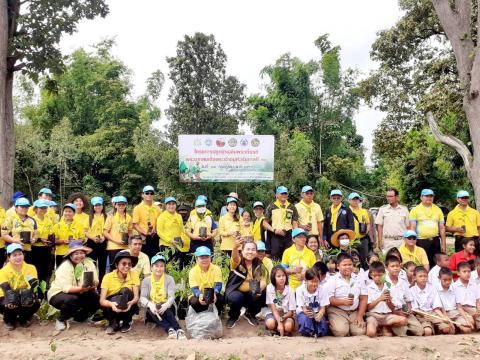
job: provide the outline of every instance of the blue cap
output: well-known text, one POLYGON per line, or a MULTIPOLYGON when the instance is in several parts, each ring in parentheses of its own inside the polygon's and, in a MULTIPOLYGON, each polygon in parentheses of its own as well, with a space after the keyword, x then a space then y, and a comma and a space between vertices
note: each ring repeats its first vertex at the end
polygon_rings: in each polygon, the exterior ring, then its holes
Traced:
POLYGON ((205 195, 198 195, 197 199, 204 200, 206 204, 208 201, 208 197, 205 195))
POLYGON ((36 208, 49 207, 50 205, 50 201, 42 199, 39 199, 33 202, 33 207, 36 208))
POLYGON ((418 237, 416 232, 412 230, 408 230, 404 232, 404 238, 412 237, 413 236, 417 239, 418 237))
POLYGON ((303 186, 301 192, 304 193, 308 192, 309 191, 313 191, 313 188, 311 186, 307 185, 305 186, 303 186))
POLYGON ((342 191, 338 189, 333 189, 335 190, 331 190, 330 195, 331 196, 337 195, 342 196, 343 196, 342 191))
POLYGON ((238 203, 238 199, 234 197, 227 197, 226 202, 227 204, 233 202, 238 203))
POLYGON ((10 243, 6 248, 6 253, 9 254, 10 254, 17 250, 22 250, 23 252, 23 246, 21 244, 15 243, 10 243))
POLYGON ((459 192, 458 190, 456 197, 459 198, 466 197, 470 197, 469 193, 468 192, 464 190, 460 190, 459 192))
POLYGON ((93 206, 98 205, 103 205, 104 203, 104 201, 102 197, 100 197, 96 196, 98 197, 94 197, 91 199, 91 203, 93 206))
POLYGON ((166 263, 166 259, 162 254, 158 253, 152 257, 151 261, 151 265, 155 264, 158 261, 164 261, 162 262, 166 263))
POLYGON ((124 196, 117 196, 115 202, 116 203, 121 203, 119 202, 128 203, 127 198, 124 196))
POLYGON ((52 191, 48 188, 42 188, 38 193, 38 195, 43 194, 53 195, 52 191))
POLYGON ((194 254, 196 257, 205 256, 211 256, 211 251, 208 247, 204 246, 201 246, 196 249, 194 254))
POLYGON ((296 228, 292 230, 292 238, 294 238, 302 234, 305 234, 306 236, 307 233, 304 229, 300 228, 296 228))
POLYGON ((75 213, 77 207, 76 206, 76 205, 72 203, 68 203, 64 205, 63 208, 63 209, 68 208, 72 209, 75 213))
POLYGON ((165 197, 164 203, 166 204, 170 202, 174 202, 177 203, 177 199, 176 201, 175 197, 167 197, 166 199, 165 197))
POLYGON ((265 208, 264 204, 260 201, 257 201, 253 203, 253 208, 260 207, 265 208))
POLYGON ((13 203, 15 203, 17 199, 25 197, 25 196, 22 191, 18 191, 13 194, 11 199, 13 203))
POLYGON ((284 186, 278 186, 276 190, 276 194, 287 193, 288 193, 288 189, 284 186))
POLYGON ((49 201, 49 206, 51 207, 59 205, 54 201, 49 201))
POLYGON ((20 206, 30 206, 30 203, 28 199, 24 197, 20 197, 22 198, 18 198, 15 202, 15 207, 20 206))
POLYGON ((200 199, 197 198, 196 202, 195 200, 195 207, 207 206, 206 205, 206 204, 205 200, 200 199))
POLYGON ((148 191, 150 191, 155 192, 155 191, 154 187, 150 185, 146 185, 145 187, 144 185, 143 192, 144 193, 148 191))
POLYGON ((348 199, 349 200, 356 199, 354 198, 359 198, 361 201, 362 197, 358 194, 359 193, 353 192, 349 194, 348 199))
POLYGON ((434 193, 433 190, 429 189, 423 189, 421 192, 421 196, 427 196, 432 195, 433 197, 434 193))
POLYGON ((266 244, 262 241, 257 241, 256 243, 257 247, 257 251, 266 251, 266 244))

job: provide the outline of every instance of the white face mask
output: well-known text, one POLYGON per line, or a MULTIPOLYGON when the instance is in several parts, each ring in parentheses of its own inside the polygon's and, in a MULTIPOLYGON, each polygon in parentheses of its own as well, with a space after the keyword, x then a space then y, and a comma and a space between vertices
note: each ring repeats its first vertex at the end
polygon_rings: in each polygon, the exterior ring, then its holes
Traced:
POLYGON ((347 247, 349 245, 350 241, 349 239, 340 239, 340 241, 339 242, 341 247, 347 247))
POLYGON ((197 207, 196 210, 198 214, 204 214, 206 211, 206 207, 197 207))

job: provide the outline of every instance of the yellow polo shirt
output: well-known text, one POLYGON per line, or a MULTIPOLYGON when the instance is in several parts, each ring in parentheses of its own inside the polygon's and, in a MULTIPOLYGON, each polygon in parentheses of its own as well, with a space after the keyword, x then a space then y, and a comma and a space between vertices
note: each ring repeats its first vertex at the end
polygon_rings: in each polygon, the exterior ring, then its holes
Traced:
MULTIPOLYGON (((133 226, 132 217, 127 213, 125 217, 121 217, 117 211, 115 214, 111 214, 107 217, 104 228, 114 240, 118 241, 122 241, 122 233, 131 233, 133 226)), ((123 245, 119 245, 109 240, 107 242, 107 250, 127 249, 129 244, 123 245)))
MULTIPOLYGON (((34 219, 28 216, 23 220, 19 216, 15 211, 12 216, 7 216, 5 220, 2 225, 1 234, 4 235, 11 235, 14 239, 20 240, 20 232, 30 232, 32 241, 36 234, 37 225, 34 219)), ((31 251, 31 244, 23 244, 23 251, 31 251)))
POLYGON ((400 253, 401 253, 403 264, 409 261, 415 262, 414 263, 418 266, 428 265, 429 261, 426 253, 424 249, 416 245, 412 253, 410 250, 404 245, 406 244, 402 244, 399 248, 400 253))
POLYGON ((104 276, 101 285, 101 289, 106 289, 107 291, 106 297, 108 297, 118 293, 122 288, 127 288, 133 291, 134 286, 140 286, 140 281, 138 273, 134 270, 129 270, 125 279, 120 279, 118 275, 118 270, 114 270, 104 276))
MULTIPOLYGON (((12 267, 11 263, 7 263, 0 271, 0 284, 8 283, 12 290, 26 289, 30 288, 29 280, 34 279, 38 279, 37 272, 35 266, 23 262, 20 272, 18 272, 12 267)), ((0 287, 0 297, 4 296, 3 290, 0 287)))
POLYGON ((264 216, 260 216, 262 217, 256 219, 254 222, 252 230, 253 234, 254 241, 262 241, 262 232, 264 231, 263 226, 263 220, 265 219, 264 216))
POLYGON ((439 207, 433 204, 429 207, 425 207, 424 205, 420 203, 411 210, 409 214, 409 220, 416 223, 416 231, 419 239, 433 238, 439 236, 439 224, 444 224, 444 218, 443 213, 439 207))
POLYGON ((157 226, 156 231, 159 236, 160 240, 160 245, 171 247, 175 247, 174 240, 176 237, 180 237, 183 242, 183 246, 179 250, 183 252, 188 251, 190 246, 190 242, 186 240, 182 217, 177 212, 171 213, 167 211, 163 211, 160 215, 157 220, 157 226))
POLYGON ((141 203, 134 207, 132 215, 132 221, 134 224, 138 224, 142 231, 146 233, 148 230, 148 223, 150 222, 154 230, 157 228, 157 220, 162 211, 158 206, 153 204, 149 205, 142 201, 141 203))
POLYGON ((295 205, 298 213, 298 220, 301 226, 305 226, 311 223, 311 231, 308 233, 314 235, 319 235, 318 222, 324 221, 324 217, 320 205, 312 201, 310 204, 305 203, 303 199, 295 205))
POLYGON ((217 265, 211 264, 206 272, 203 272, 197 263, 189 272, 189 284, 190 288, 198 287, 201 293, 206 288, 214 288, 215 283, 222 283, 222 274, 221 269, 217 265))
MULTIPOLYGON (((294 244, 284 251, 282 258, 281 263, 289 267, 289 268, 302 267, 303 271, 305 271, 310 268, 315 264, 316 260, 315 254, 309 249, 305 246, 302 251, 298 251, 295 244, 294 244)), ((289 285, 294 291, 303 281, 298 279, 296 274, 289 274, 289 285)))
MULTIPOLYGON (((43 220, 42 220, 36 215, 33 217, 37 224, 37 233, 38 239, 47 239, 49 235, 53 234, 53 227, 54 225, 51 219, 51 218, 46 215, 45 215, 43 220)), ((42 241, 38 240, 32 245, 35 246, 46 246, 42 241)))
POLYGON ((239 220, 235 220, 230 213, 228 213, 222 216, 221 216, 219 220, 218 233, 221 237, 221 243, 220 250, 226 250, 231 251, 235 245, 235 237, 231 235, 230 236, 231 232, 236 231, 240 232, 240 225, 239 220))
POLYGON ((94 238, 97 236, 103 236, 104 226, 105 228, 105 222, 106 220, 103 214, 94 214, 91 225, 89 225, 88 234, 90 237, 94 238))
POLYGON ((454 235, 458 235, 466 237, 470 237, 479 236, 478 228, 480 225, 480 214, 477 210, 467 206, 464 211, 458 204, 453 210, 448 213, 446 224, 447 227, 458 227, 465 226, 465 233, 455 232, 454 235))
MULTIPOLYGON (((79 225, 74 219, 71 223, 66 223, 64 218, 62 217, 58 223, 53 226, 53 233, 55 234, 56 240, 66 241, 71 239, 85 241, 85 235, 83 227, 80 223, 79 225)), ((67 253, 69 245, 67 244, 57 244, 55 247, 55 255, 64 255, 67 253)))
POLYGON ((296 207, 292 204, 287 201, 283 205, 277 200, 268 206, 265 215, 265 219, 270 222, 271 226, 275 229, 278 229, 287 231, 292 230, 293 226, 293 221, 298 221, 298 213, 296 207))
POLYGON ((87 214, 84 212, 83 212, 79 214, 75 212, 74 219, 78 224, 82 225, 85 231, 88 231, 89 227, 89 214, 87 214))
MULTIPOLYGON (((57 223, 56 222, 57 215, 52 207, 48 207, 48 208, 47 212, 45 216, 49 217, 53 224, 57 223)), ((28 209, 28 213, 27 214, 31 217, 35 217, 36 214, 33 209, 33 206, 32 206, 28 209)))
POLYGON ((355 209, 350 206, 350 210, 355 214, 359 221, 358 222, 354 215, 354 229, 356 236, 357 240, 369 234, 367 233, 362 235, 359 230, 360 226, 359 223, 361 223, 370 224, 370 220, 368 212, 366 209, 362 208, 355 209))
POLYGON ((185 226, 186 229, 190 230, 193 235, 195 236, 199 236, 200 230, 201 227, 205 227, 207 230, 207 236, 211 236, 212 234, 212 223, 213 219, 212 219, 211 215, 206 215, 206 214, 202 217, 199 216, 194 209, 191 213, 189 218, 185 226))

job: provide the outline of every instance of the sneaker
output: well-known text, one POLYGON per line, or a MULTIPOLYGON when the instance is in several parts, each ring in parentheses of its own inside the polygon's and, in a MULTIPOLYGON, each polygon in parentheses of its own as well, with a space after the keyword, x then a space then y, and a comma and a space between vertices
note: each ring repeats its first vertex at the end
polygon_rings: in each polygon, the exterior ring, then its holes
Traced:
POLYGON ((240 317, 244 316, 246 312, 246 308, 244 307, 242 307, 240 311, 240 317))
POLYGON ((249 324, 253 326, 257 326, 259 323, 257 319, 249 313, 248 312, 243 315, 243 316, 248 322, 249 324))
POLYGON ((171 327, 168 331, 168 335, 167 339, 177 339, 177 332, 172 328, 171 327))
POLYGON ((236 322, 239 320, 237 319, 229 318, 227 321, 227 327, 228 329, 232 329, 236 324, 236 322))
POLYGON ((66 329, 66 325, 65 321, 56 320, 55 327, 56 330, 59 331, 64 331, 66 329))
POLYGON ((130 331, 132 326, 132 322, 123 322, 121 327, 120 330, 122 333, 126 333, 130 331))
POLYGON ((180 340, 187 340, 187 338, 184 331, 182 329, 178 329, 180 330, 177 330, 177 339, 180 340))
POLYGON ((115 333, 115 329, 111 326, 110 325, 106 328, 105 333, 109 335, 113 335, 115 333))
POLYGON ((7 331, 11 331, 15 329, 15 325, 13 324, 8 323, 4 323, 4 327, 7 331))

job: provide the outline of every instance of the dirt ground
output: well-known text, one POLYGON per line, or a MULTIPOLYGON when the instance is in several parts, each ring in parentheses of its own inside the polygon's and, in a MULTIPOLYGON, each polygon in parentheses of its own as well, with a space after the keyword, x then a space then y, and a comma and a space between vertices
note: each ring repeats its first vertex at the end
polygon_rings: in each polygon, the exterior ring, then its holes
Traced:
POLYGON ((132 331, 126 334, 106 335, 102 326, 82 324, 71 324, 70 329, 59 334, 55 332, 53 323, 41 324, 37 322, 27 329, 19 328, 9 333, 2 328, 0 332, 0 359, 122 359, 151 359, 158 360, 177 359, 200 360, 226 359, 230 360, 249 359, 360 359, 364 360, 385 359, 457 359, 463 357, 480 359, 480 334, 447 336, 394 338, 381 338, 371 339, 366 337, 340 338, 327 337, 318 339, 311 339, 298 336, 287 338, 265 336, 262 325, 255 327, 251 326, 242 318, 232 330, 226 329, 224 338, 220 340, 189 340, 185 341, 167 340, 165 334, 158 328, 148 328, 138 320, 134 323, 132 331))

